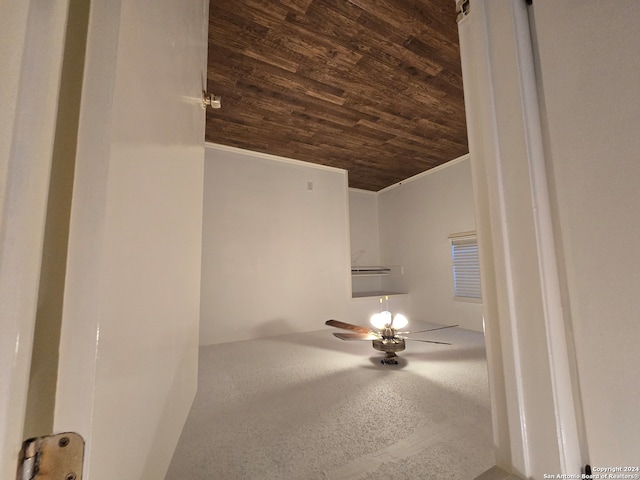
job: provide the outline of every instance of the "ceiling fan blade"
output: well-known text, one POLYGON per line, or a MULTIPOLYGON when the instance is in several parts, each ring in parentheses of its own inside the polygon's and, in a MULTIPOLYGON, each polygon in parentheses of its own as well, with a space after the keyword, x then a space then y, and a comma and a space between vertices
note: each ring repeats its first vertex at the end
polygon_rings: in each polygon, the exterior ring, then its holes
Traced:
POLYGON ((368 328, 352 324, 336 320, 331 319, 326 321, 325 324, 331 326, 338 328, 349 330, 360 333, 367 334, 372 331, 368 328))
POLYGON ((333 333, 334 336, 343 340, 350 340, 348 341, 357 340, 375 340, 381 338, 373 333, 333 333))
POLYGON ((396 336, 396 338, 401 338, 405 340, 422 342, 427 343, 439 344, 446 345, 452 345, 451 343, 445 342, 434 341, 417 339, 409 338, 404 337, 396 336))
POLYGON ((401 333, 409 335, 410 334, 422 333, 427 332, 456 327, 460 326, 458 325, 448 325, 450 326, 446 326, 429 329, 417 331, 407 332, 401 332, 401 333))

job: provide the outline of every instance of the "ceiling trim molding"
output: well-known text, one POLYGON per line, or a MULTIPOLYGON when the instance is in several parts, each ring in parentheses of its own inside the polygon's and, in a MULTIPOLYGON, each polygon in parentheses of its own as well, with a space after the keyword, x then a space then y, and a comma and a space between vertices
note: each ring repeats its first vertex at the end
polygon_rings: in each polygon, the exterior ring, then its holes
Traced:
POLYGON ((335 172, 347 175, 347 170, 339 168, 304 161, 270 154, 248 150, 236 147, 228 146, 205 141, 205 148, 222 151, 241 154, 289 164, 335 172))
POLYGON ((382 189, 377 192, 379 194, 390 190, 398 187, 409 182, 416 180, 423 177, 437 172, 443 169, 464 161, 470 159, 470 154, 468 153, 457 158, 420 173, 382 189))
POLYGON ((353 187, 349 187, 348 190, 353 192, 358 193, 368 194, 377 195, 377 192, 375 191, 367 190, 353 187))

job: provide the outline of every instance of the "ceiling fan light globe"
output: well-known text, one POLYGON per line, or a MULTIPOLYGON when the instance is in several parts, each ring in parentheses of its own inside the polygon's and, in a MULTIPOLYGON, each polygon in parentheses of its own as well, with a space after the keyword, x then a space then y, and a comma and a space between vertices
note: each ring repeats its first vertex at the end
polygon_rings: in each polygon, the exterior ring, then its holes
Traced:
POLYGON ((408 325, 408 321, 407 317, 402 314, 398 313, 393 318, 393 323, 392 325, 394 329, 401 329, 407 326, 408 325))
POLYGON ((370 320, 371 324, 378 329, 383 329, 387 325, 391 324, 392 318, 391 313, 387 311, 382 311, 384 312, 377 313, 372 316, 370 320))

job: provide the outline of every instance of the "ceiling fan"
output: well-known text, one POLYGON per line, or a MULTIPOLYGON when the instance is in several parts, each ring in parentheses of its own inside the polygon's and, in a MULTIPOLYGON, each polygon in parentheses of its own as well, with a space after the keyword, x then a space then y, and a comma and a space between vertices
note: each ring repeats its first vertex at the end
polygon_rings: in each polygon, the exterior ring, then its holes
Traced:
POLYGON ((405 327, 408 323, 407 318, 401 314, 392 315, 388 310, 372 315, 371 322, 375 329, 375 331, 366 327, 331 319, 326 321, 326 325, 351 331, 353 333, 333 333, 336 337, 346 341, 359 340, 371 340, 375 350, 385 353, 385 357, 381 361, 382 364, 389 365, 397 365, 397 352, 405 350, 405 340, 446 345, 451 345, 450 343, 410 338, 405 335, 408 335, 456 327, 459 325, 452 325, 412 332, 402 332, 397 330, 405 327))

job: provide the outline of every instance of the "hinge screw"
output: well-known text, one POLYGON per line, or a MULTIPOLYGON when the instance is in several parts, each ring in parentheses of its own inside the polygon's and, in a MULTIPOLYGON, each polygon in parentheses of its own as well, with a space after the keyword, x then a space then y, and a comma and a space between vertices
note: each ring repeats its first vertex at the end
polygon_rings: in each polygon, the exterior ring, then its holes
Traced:
POLYGON ((62 437, 59 441, 59 446, 63 448, 69 445, 70 441, 68 437, 62 437))
POLYGON ((76 480, 76 474, 72 472, 66 475, 65 480, 76 480))

